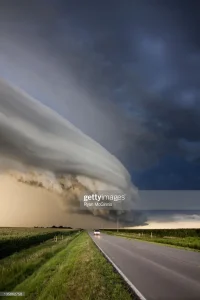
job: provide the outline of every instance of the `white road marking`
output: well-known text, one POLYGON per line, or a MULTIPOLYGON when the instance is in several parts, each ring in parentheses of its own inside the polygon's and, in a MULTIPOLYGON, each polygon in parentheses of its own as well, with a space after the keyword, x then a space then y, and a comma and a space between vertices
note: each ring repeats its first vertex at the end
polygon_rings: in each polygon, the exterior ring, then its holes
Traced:
POLYGON ((123 278, 129 286, 140 299, 141 300, 147 300, 141 293, 132 283, 126 276, 116 265, 108 256, 96 242, 92 239, 96 245, 103 254, 107 259, 113 266, 117 271, 123 278))

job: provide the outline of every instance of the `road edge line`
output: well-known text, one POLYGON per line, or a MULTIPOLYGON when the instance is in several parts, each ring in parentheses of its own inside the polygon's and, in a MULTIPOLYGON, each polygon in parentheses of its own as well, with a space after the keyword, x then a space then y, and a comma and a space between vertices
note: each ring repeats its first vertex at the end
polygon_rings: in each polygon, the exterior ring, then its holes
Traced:
POLYGON ((101 248, 101 247, 97 245, 97 243, 93 240, 91 236, 90 237, 93 241, 97 247, 102 253, 106 258, 112 265, 116 270, 122 277, 134 293, 138 296, 140 300, 147 300, 142 294, 131 282, 126 276, 109 257, 101 248))

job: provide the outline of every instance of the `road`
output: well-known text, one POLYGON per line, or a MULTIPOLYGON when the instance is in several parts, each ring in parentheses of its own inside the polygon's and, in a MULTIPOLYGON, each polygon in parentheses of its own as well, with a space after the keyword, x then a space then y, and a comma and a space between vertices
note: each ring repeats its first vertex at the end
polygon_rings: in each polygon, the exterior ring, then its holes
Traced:
POLYGON ((200 300, 200 253, 196 252, 179 249, 137 240, 129 240, 125 238, 103 234, 99 237, 93 236, 93 233, 89 233, 91 237, 95 242, 123 273, 129 280, 140 292, 147 300, 200 300))

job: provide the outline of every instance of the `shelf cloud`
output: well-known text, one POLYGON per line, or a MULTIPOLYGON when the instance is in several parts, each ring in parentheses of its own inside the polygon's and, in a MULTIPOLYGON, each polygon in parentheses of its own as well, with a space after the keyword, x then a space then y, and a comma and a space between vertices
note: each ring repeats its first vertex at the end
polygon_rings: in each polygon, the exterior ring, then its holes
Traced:
POLYGON ((121 220, 125 222, 135 222, 137 218, 137 214, 132 212, 134 208, 134 202, 137 198, 137 188, 132 184, 130 175, 120 161, 99 144, 87 136, 65 119, 49 108, 32 98, 27 94, 19 89, 10 85, 2 79, 0 85, 0 165, 2 172, 6 171, 20 182, 33 185, 47 189, 57 193, 62 197, 64 209, 75 213, 80 212, 79 196, 81 192, 117 191, 126 193, 130 211, 126 212, 117 210, 110 212, 106 210, 91 210, 87 212, 113 220, 117 214, 121 214, 121 220))

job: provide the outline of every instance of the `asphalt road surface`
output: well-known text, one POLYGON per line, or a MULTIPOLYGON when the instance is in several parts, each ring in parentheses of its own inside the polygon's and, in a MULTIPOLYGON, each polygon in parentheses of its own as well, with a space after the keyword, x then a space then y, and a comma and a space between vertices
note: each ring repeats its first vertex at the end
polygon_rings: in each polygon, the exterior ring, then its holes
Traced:
POLYGON ((125 238, 103 234, 99 237, 97 236, 93 236, 93 233, 89 233, 91 237, 95 242, 123 273, 129 280, 140 292, 147 300, 200 300, 200 253, 169 247, 163 245, 155 244, 137 240, 129 240, 125 238))

